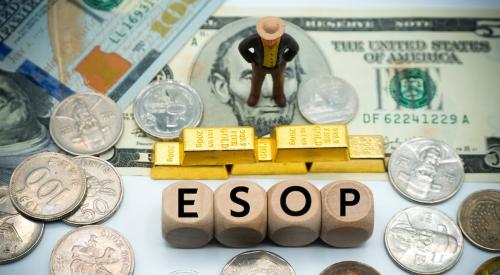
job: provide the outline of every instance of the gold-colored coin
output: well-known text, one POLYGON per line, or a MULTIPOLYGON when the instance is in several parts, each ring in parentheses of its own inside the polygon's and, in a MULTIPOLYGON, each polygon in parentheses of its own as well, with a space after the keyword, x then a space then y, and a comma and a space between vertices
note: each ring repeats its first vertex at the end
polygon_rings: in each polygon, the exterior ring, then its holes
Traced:
POLYGON ((500 256, 498 256, 488 260, 482 264, 478 268, 475 272, 474 275, 499 275, 500 273, 500 256))
POLYGON ((345 262, 340 262, 332 265, 327 268, 320 273, 320 275, 380 275, 380 273, 372 267, 360 262, 352 261, 343 261, 345 262))

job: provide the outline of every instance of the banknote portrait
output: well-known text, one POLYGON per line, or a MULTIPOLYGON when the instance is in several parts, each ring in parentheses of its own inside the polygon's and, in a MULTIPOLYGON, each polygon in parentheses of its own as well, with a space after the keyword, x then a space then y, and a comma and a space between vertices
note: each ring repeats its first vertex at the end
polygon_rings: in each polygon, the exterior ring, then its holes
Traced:
POLYGON ((238 45, 241 40, 256 32, 255 25, 257 18, 247 18, 228 24, 211 37, 201 50, 193 66, 190 78, 190 83, 200 94, 205 105, 205 112, 201 123, 202 127, 217 126, 255 126, 258 136, 267 135, 275 125, 300 124, 307 124, 298 112, 296 103, 297 93, 301 84, 305 79, 322 74, 332 74, 326 57, 307 33, 295 25, 288 23, 285 31, 294 37, 299 44, 301 49, 298 55, 292 62, 288 63, 285 73, 285 94, 288 103, 286 107, 281 108, 276 105, 272 96, 272 80, 270 75, 266 76, 258 104, 254 107, 249 107, 246 103, 250 90, 251 77, 252 73, 251 66, 240 55, 238 51, 238 45))
POLYGON ((0 70, 0 176, 0 180, 8 183, 9 171, 16 167, 25 157, 41 151, 51 150, 52 151, 57 150, 51 140, 48 130, 48 126, 52 109, 58 101, 45 93, 24 76, 18 73, 12 73, 0 70))

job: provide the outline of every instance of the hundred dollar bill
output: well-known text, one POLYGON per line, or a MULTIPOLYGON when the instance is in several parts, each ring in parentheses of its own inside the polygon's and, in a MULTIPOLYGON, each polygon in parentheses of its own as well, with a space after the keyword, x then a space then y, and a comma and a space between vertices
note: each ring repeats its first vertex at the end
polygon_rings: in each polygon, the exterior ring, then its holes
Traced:
MULTIPOLYGON (((352 84, 360 97, 358 115, 348 124, 349 134, 384 134, 387 156, 402 142, 419 135, 443 140, 455 148, 463 159, 468 180, 500 181, 500 84, 500 10, 368 10, 364 11, 332 10, 243 10, 222 8, 210 18, 169 64, 175 79, 192 85, 200 94, 204 102, 205 111, 201 126, 223 126, 248 125, 256 127, 259 135, 266 135, 276 124, 306 124, 296 105, 296 95, 301 83, 310 77, 322 74, 331 74, 342 78, 352 84), (271 14, 283 17, 288 23, 286 31, 298 41, 301 48, 297 58, 288 65, 285 84, 289 105, 281 109, 273 103, 271 79, 265 80, 260 101, 255 108, 247 107, 246 102, 250 87, 251 68, 236 51, 239 41, 255 31, 255 18, 264 14, 271 14)), ((134 124, 129 107, 125 115, 129 119, 123 138, 108 157, 126 173, 147 174, 153 141, 142 134, 134 124)), ((373 175, 359 174, 360 179, 374 179, 373 175)))
POLYGON ((145 85, 198 29, 223 1, 219 0, 141 0, 134 1, 85 0, 12 0, 0 2, 0 68, 7 71, 21 73, 25 75, 44 91, 59 100, 68 95, 77 92, 95 92, 106 94, 119 103, 122 108, 127 107, 141 88, 145 85))
POLYGON ((124 108, 128 106, 140 89, 148 83, 156 74, 198 29, 222 2, 222 0, 149 0, 127 1, 93 0, 12 0, 0 2, 0 179, 7 183, 11 170, 28 155, 47 150, 53 151, 57 150, 51 141, 47 130, 49 118, 54 105, 71 94, 83 92, 95 92, 108 95, 124 108))

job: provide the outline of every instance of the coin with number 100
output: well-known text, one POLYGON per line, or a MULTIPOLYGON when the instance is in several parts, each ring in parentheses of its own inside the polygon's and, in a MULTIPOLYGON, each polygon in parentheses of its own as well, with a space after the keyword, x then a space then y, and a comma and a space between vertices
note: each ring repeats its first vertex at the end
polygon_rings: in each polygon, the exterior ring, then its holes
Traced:
POLYGON ((45 221, 51 221, 60 219, 75 210, 83 200, 85 196, 87 188, 85 175, 82 169, 70 158, 62 154, 49 152, 45 152, 30 157, 24 160, 15 170, 11 178, 9 189, 10 197, 15 208, 20 212, 34 219, 45 221))

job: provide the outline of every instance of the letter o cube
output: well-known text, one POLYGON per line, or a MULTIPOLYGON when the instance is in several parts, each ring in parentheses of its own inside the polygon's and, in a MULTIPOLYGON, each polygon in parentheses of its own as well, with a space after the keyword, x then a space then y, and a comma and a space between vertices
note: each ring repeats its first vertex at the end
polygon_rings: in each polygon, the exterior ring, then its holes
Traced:
POLYGON ((249 247, 258 245, 266 236, 267 224, 267 206, 266 191, 254 182, 236 180, 230 181, 221 186, 215 191, 214 199, 215 231, 215 238, 222 244, 229 247, 249 247))
POLYGON ((322 205, 322 218, 321 239, 330 246, 339 247, 354 247, 368 240, 372 234, 374 225, 374 204, 372 192, 369 188, 360 182, 345 180, 341 180, 329 184, 321 189, 322 205))
POLYGON ((315 241, 319 237, 321 222, 321 198, 320 191, 313 185, 307 181, 299 180, 286 180, 273 185, 268 192, 268 230, 269 238, 278 245, 287 246, 305 246, 315 241))
POLYGON ((162 234, 165 240, 175 247, 182 248, 197 248, 205 245, 212 240, 213 236, 214 217, 213 206, 213 192, 207 185, 194 181, 180 181, 172 184, 164 189, 162 201, 162 234))

